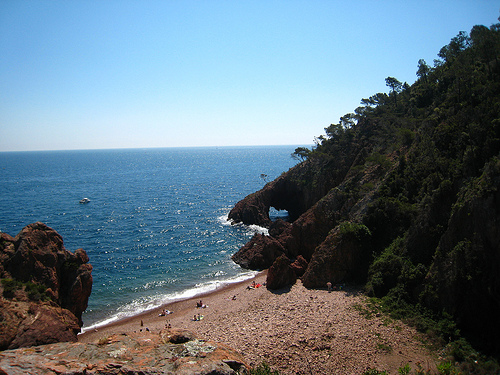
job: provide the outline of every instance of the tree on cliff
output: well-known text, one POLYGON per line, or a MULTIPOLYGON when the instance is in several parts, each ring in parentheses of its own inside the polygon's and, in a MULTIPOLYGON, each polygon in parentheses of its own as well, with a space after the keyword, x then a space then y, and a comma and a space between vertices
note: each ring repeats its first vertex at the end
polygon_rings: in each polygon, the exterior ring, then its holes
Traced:
POLYGON ((293 153, 291 154, 292 158, 293 158, 300 161, 304 161, 310 155, 311 151, 310 149, 303 147, 297 147, 293 153))
POLYGON ((391 88, 393 99, 394 97, 395 104, 397 104, 397 93, 401 92, 403 85, 400 81, 393 77, 387 77, 385 80, 387 86, 391 88))

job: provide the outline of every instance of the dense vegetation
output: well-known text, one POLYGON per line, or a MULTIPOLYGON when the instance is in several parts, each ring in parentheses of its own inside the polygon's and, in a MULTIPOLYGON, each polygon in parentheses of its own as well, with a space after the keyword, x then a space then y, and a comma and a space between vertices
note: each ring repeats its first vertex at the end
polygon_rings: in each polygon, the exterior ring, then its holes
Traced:
POLYGON ((392 77, 385 78, 390 93, 378 93, 361 101, 361 106, 325 129, 327 135, 317 137, 313 149, 297 148, 293 156, 314 166, 317 179, 328 176, 337 181, 352 180, 348 193, 354 201, 369 193, 373 195, 360 222, 369 231, 372 258, 366 283, 367 292, 395 308, 419 311, 441 322, 440 334, 447 340, 460 343, 460 335, 464 334, 476 345, 496 356, 500 353, 497 337, 500 332, 497 314, 500 298, 500 260, 498 215, 500 203, 498 189, 500 178, 500 23, 490 27, 474 26, 469 34, 461 32, 441 49, 432 67, 421 59, 417 66, 417 81, 411 86, 392 77), (366 181, 360 178, 369 171, 378 173, 379 179, 366 181))

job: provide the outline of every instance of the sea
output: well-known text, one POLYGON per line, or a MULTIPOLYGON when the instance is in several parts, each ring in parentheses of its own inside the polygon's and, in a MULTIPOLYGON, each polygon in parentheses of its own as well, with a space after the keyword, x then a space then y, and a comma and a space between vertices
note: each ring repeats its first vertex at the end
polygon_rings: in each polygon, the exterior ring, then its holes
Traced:
MULTIPOLYGON (((16 236, 25 225, 40 221, 57 231, 63 238, 65 248, 72 252, 79 248, 86 250, 93 268, 93 286, 87 310, 83 314, 83 332, 154 308, 166 303, 191 297, 214 290, 228 284, 252 278, 256 272, 243 269, 231 260, 231 256, 256 233, 266 233, 265 227, 234 225, 227 220, 228 213, 237 202, 279 176, 297 163, 290 155, 297 146, 251 146, 245 147, 208 147, 12 152, 0 152, 0 231, 16 236), (79 203, 84 197, 90 200, 85 204, 79 203)), ((286 212, 272 210, 269 214, 274 218, 287 216, 286 212)))

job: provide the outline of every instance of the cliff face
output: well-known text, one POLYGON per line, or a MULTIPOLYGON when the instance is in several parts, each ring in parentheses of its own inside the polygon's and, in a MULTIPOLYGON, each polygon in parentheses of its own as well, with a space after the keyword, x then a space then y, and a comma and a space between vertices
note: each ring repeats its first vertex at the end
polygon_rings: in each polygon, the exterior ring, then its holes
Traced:
POLYGON ((12 348, 64 341, 76 341, 76 334, 80 331, 82 311, 86 310, 92 287, 92 266, 88 263, 89 259, 85 251, 79 248, 74 254, 64 249, 62 237, 55 231, 42 223, 38 222, 27 226, 14 238, 4 233, 0 236, 0 278, 2 278, 0 303, 2 307, 0 314, 5 327, 0 334, 0 349, 12 348))
MULTIPOLYGON (((335 284, 350 282, 367 285, 367 291, 381 297, 403 280, 408 294, 416 301, 437 311, 446 311, 454 317, 462 331, 489 344, 492 350, 500 353, 500 345, 494 344, 500 332, 500 268, 500 163, 495 157, 485 167, 482 176, 463 186, 454 195, 450 186, 441 189, 451 196, 443 197, 444 192, 436 191, 433 198, 423 204, 419 214, 414 207, 406 208, 392 202, 381 204, 379 189, 390 180, 400 167, 399 158, 394 157, 385 169, 369 167, 358 173, 351 174, 295 220, 287 223, 279 221, 269 225, 269 236, 256 235, 233 256, 233 260, 245 268, 258 269, 268 268, 268 289, 279 289, 291 284, 299 276, 305 286, 311 288, 325 288, 328 282, 335 284), (395 238, 390 251, 382 251, 379 244, 387 243, 387 231, 395 238), (303 262, 302 273, 294 272, 292 264, 299 257, 303 262), (353 185, 370 187, 353 192, 353 185), (406 234, 401 228, 407 225, 406 234)), ((236 217, 239 209, 258 200, 261 194, 268 194, 274 185, 269 184, 261 191, 252 194, 250 200, 244 199, 232 210, 236 217)), ((268 209, 264 204, 257 216, 265 217, 268 209)), ((286 179, 289 175, 285 174, 280 179, 286 179)))
POLYGON ((461 328, 477 335, 479 340, 484 340, 493 343, 495 350, 500 352, 500 344, 497 339, 500 333, 500 324, 490 324, 490 322, 497 322, 500 310, 500 160, 496 159, 487 165, 482 176, 472 181, 461 193, 453 209, 448 226, 440 240, 434 261, 426 278, 426 284, 432 287, 432 292, 427 293, 428 303, 438 304, 455 316, 460 324, 461 328))
POLYGON ((500 332, 500 300, 499 162, 500 152, 500 66, 497 62, 500 49, 500 23, 489 28, 475 25, 469 37, 462 32, 440 51, 441 60, 433 69, 420 60, 422 76, 411 86, 402 84, 389 94, 378 93, 362 101, 362 106, 325 129, 327 135, 317 138, 317 145, 306 154, 307 159, 258 191, 237 202, 228 219, 246 224, 258 224, 269 228, 269 237, 256 236, 233 256, 233 260, 244 267, 258 269, 270 267, 268 275, 273 287, 281 287, 290 277, 291 264, 300 256, 306 262, 304 275, 297 275, 307 287, 326 287, 327 283, 357 282, 365 285, 367 293, 399 303, 424 305, 438 314, 446 312, 454 317, 460 328, 500 353, 500 346, 494 341, 500 332), (288 210, 290 214, 289 223, 270 222, 269 207, 288 210), (285 278, 273 273, 287 273, 285 278))
MULTIPOLYGON (((299 217, 286 223, 280 220, 273 223, 268 218, 269 206, 278 208, 270 203, 264 204, 255 203, 265 201, 267 197, 279 194, 270 192, 278 185, 278 192, 284 186, 291 186, 283 183, 277 184, 269 183, 261 190, 248 196, 236 204, 229 217, 235 222, 241 222, 245 224, 255 224, 254 217, 266 217, 266 221, 258 223, 269 227, 269 236, 257 234, 233 256, 233 260, 244 268, 257 269, 268 269, 280 255, 284 254, 291 260, 301 257, 309 264, 302 280, 306 287, 325 287, 327 282, 362 281, 360 274, 365 276, 371 259, 366 245, 370 240, 370 232, 366 227, 360 239, 352 238, 349 233, 340 230, 339 225, 345 222, 361 222, 369 204, 373 199, 376 189, 392 169, 384 170, 377 166, 369 166, 361 173, 348 173, 340 183, 327 191, 320 200, 298 201, 296 195, 291 198, 296 206, 307 208, 299 217), (352 191, 352 185, 370 185, 371 189, 361 194, 352 191), (359 254, 354 255, 349 249, 357 246, 359 254), (246 222, 244 212, 254 212, 246 222)), ((302 194, 302 198, 315 196, 326 189, 338 179, 328 182, 323 180, 324 185, 303 183, 302 190, 313 189, 311 194, 302 194)), ((306 162, 292 169, 280 177, 280 181, 288 179, 297 180, 297 174, 311 168, 314 164, 306 162)), ((290 207, 291 203, 280 207, 290 207)))

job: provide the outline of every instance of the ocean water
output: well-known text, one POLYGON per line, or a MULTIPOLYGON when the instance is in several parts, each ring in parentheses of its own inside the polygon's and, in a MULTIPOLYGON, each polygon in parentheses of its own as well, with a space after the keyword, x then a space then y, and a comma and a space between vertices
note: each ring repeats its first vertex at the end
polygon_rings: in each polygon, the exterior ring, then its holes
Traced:
MULTIPOLYGON (((219 287, 223 285, 252 277, 254 273, 240 268, 230 258, 255 232, 264 231, 263 228, 232 225, 227 221, 227 215, 236 202, 260 188, 296 163, 290 156, 296 146, 261 146, 255 147, 183 148, 69 151, 17 152, 0 152, 0 231, 15 236, 27 224, 40 221, 55 229, 63 238, 66 249, 73 251, 79 248, 86 250, 93 268, 93 288, 88 307, 83 316, 85 330, 158 306, 166 302, 190 297, 219 287), (80 205, 79 200, 85 197, 90 198, 90 203, 80 205)), ((284 216, 286 212, 273 211, 272 216, 284 216)))

